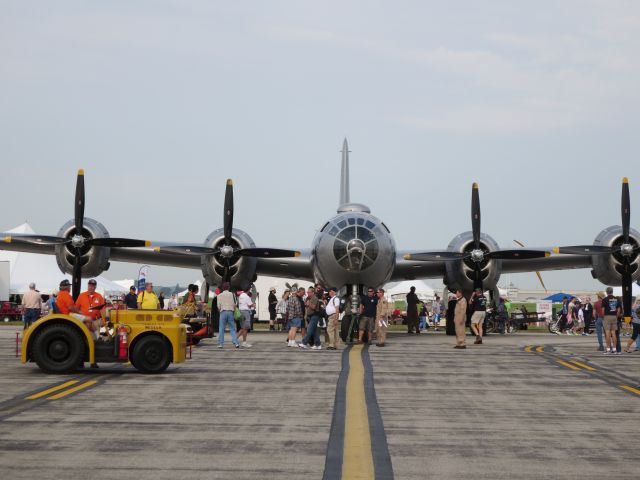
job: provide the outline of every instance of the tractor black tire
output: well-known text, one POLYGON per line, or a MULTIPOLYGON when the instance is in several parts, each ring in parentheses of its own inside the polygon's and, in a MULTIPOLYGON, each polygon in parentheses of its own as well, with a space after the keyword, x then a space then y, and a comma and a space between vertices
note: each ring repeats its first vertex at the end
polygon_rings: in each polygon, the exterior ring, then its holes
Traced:
POLYGON ((168 342, 163 338, 157 335, 150 335, 142 338, 136 343, 131 356, 131 361, 134 367, 141 372, 151 374, 160 373, 166 370, 171 361, 171 348, 168 342))
POLYGON ((47 373, 54 373, 59 374, 72 372, 83 362, 85 350, 85 345, 82 337, 79 331, 71 325, 59 323, 44 326, 38 331, 31 350, 33 359, 40 369, 47 373))

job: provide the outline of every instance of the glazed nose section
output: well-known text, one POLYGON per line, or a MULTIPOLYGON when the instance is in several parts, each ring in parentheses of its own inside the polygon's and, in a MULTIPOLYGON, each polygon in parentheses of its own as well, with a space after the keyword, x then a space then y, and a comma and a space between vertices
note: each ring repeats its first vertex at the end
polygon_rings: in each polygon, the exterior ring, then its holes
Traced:
POLYGON ((364 243, 359 239, 352 239, 347 246, 347 250, 352 270, 361 270, 362 268, 363 260, 366 248, 364 243))

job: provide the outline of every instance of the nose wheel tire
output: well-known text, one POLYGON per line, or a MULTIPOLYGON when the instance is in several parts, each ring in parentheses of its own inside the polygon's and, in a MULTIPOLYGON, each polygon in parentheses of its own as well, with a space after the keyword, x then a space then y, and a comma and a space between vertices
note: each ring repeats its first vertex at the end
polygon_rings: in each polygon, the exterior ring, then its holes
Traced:
POLYGON ((135 345, 131 359, 133 366, 142 373, 160 373, 166 370, 171 360, 171 349, 166 340, 156 335, 147 336, 139 340, 135 345))
POLYGON ((32 351, 32 357, 40 369, 48 373, 68 373, 73 371, 83 362, 84 352, 84 343, 80 334, 76 328, 72 326, 63 324, 55 324, 47 326, 43 326, 34 340, 32 351))

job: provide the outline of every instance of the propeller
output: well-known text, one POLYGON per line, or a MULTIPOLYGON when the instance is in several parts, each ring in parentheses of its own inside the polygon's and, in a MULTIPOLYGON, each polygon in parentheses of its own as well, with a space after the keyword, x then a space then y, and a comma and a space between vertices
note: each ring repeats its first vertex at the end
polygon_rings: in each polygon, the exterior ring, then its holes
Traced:
POLYGON ((300 252, 294 250, 258 247, 246 248, 237 247, 235 242, 232 237, 233 231, 233 216, 234 212, 233 189, 233 183, 231 179, 227 179, 224 202, 223 221, 223 245, 214 248, 200 245, 164 245, 156 247, 154 250, 158 252, 167 252, 188 255, 216 255, 224 266, 223 281, 228 282, 230 279, 231 265, 231 261, 234 256, 244 256, 258 258, 276 258, 295 257, 300 256, 300 252))
POLYGON ((74 233, 70 238, 32 234, 23 234, 7 235, 2 239, 6 243, 49 245, 70 245, 74 255, 72 274, 72 296, 75 301, 80 294, 82 273, 82 249, 93 246, 112 247, 147 247, 151 245, 150 241, 125 238, 92 238, 83 236, 85 197, 84 169, 80 169, 77 174, 74 209, 74 223, 75 229, 74 233))
MULTIPOLYGON (((540 272, 539 271, 535 271, 536 274, 541 285, 545 291, 546 293, 547 291, 547 289, 544 283, 540 272)), ((525 245, 521 242, 517 240, 514 239, 513 241, 517 244, 524 248, 525 248, 525 245)))
POLYGON ((581 255, 617 255, 622 264, 618 270, 621 275, 622 282, 623 302, 624 318, 627 323, 631 322, 632 280, 633 274, 637 267, 630 262, 640 250, 640 245, 630 243, 630 199, 628 178, 624 177, 622 181, 621 204, 622 233, 623 241, 621 244, 612 246, 586 245, 566 246, 553 248, 554 253, 581 255))
POLYGON ((473 263, 474 279, 474 289, 479 288, 483 290, 482 273, 481 265, 485 260, 494 259, 529 259, 546 257, 550 255, 549 252, 537 250, 517 249, 509 249, 492 251, 484 250, 480 242, 481 234, 481 214, 478 183, 473 183, 472 187, 471 208, 471 216, 473 243, 473 249, 466 252, 455 252, 447 251, 416 253, 408 254, 403 257, 407 260, 426 261, 457 261, 470 259, 473 263))

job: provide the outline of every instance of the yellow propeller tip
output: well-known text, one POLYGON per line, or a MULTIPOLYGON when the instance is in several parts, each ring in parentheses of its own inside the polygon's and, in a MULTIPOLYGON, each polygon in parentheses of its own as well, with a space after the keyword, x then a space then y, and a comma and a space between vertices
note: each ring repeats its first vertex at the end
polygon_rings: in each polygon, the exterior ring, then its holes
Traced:
POLYGON ((622 183, 624 184, 628 184, 628 179, 627 177, 623 177, 622 183))
POLYGON ((411 258, 412 258, 410 254, 407 254, 402 257, 406 260, 411 260, 411 258))
POLYGON ((555 247, 552 249, 553 253, 557 253, 556 254, 560 253, 560 251, 559 247, 555 247))
POLYGON ((79 169, 78 172, 78 176, 84 176, 84 169, 79 169))
POLYGON ((145 240, 145 247, 149 247, 152 246, 152 242, 148 240, 145 240))
POLYGON ((3 239, 4 242, 7 243, 11 243, 12 239, 12 237, 10 236, 5 236, 3 239))
POLYGON ((296 251, 294 254, 295 257, 299 257, 301 254, 301 252, 300 251, 296 251))
POLYGON ((550 257, 551 255, 551 253, 549 252, 545 252, 545 257, 550 257))
POLYGON ((478 189, 479 187, 478 188, 478 183, 474 182, 472 188, 474 189, 478 189))
POLYGON ((228 186, 232 186, 233 184, 233 183, 232 179, 227 179, 226 185, 227 184, 228 186))
POLYGON ((160 252, 161 251, 160 247, 155 247, 153 250, 156 252, 160 252))

